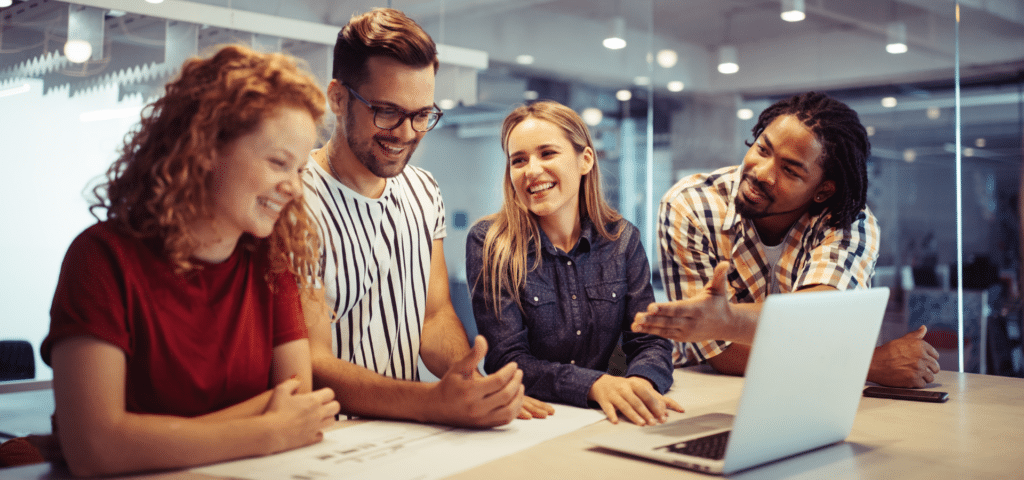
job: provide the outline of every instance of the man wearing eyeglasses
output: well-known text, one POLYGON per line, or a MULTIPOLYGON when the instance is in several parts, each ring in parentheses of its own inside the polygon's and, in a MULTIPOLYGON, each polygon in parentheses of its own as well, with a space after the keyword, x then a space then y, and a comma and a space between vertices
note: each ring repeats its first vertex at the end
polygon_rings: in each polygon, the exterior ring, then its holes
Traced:
POLYGON ((443 245, 446 232, 444 203, 431 173, 407 163, 419 142, 443 115, 433 102, 436 71, 439 66, 434 42, 413 20, 393 9, 377 9, 352 18, 339 34, 334 53, 333 78, 328 87, 328 103, 337 121, 330 141, 312 154, 304 176, 306 202, 318 224, 323 256, 320 269, 323 291, 307 292, 302 301, 309 332, 315 384, 332 387, 346 415, 400 419, 461 426, 484 427, 506 424, 516 417, 523 405, 522 372, 513 364, 485 377, 477 368, 486 351, 486 341, 478 337, 472 350, 450 300, 443 245), (419 382, 419 358, 440 382, 419 382))

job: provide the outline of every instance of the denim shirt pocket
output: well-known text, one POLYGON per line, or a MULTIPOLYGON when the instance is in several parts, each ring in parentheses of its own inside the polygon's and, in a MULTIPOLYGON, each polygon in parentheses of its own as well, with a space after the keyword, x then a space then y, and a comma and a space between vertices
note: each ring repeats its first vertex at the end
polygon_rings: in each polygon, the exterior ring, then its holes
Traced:
POLYGON ((625 301, 628 289, 628 283, 624 280, 619 281, 607 282, 586 286, 586 291, 591 307, 591 315, 592 321, 609 322, 616 325, 624 313, 626 305, 625 301))
POLYGON ((545 284, 527 281, 523 287, 523 297, 522 295, 524 313, 523 318, 524 323, 534 332, 539 333, 558 329, 560 313, 556 291, 551 287, 545 284))

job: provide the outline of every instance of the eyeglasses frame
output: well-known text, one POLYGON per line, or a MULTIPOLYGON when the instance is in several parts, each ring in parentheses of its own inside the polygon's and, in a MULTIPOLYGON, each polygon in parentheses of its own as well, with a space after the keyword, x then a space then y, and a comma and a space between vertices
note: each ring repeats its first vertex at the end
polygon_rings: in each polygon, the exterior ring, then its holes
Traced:
POLYGON ((374 114, 373 119, 375 127, 385 130, 393 130, 399 127, 408 119, 413 130, 417 132, 424 133, 428 132, 436 127, 444 113, 435 103, 431 110, 422 110, 410 112, 396 106, 384 106, 374 105, 363 97, 350 86, 346 84, 343 84, 353 96, 369 108, 374 114), (386 109, 395 110, 403 114, 399 121, 389 128, 383 126, 378 123, 378 115, 380 111, 386 109), (431 113, 436 114, 436 118, 432 124, 425 130, 420 130, 415 127, 414 121, 414 117, 425 113, 431 113))

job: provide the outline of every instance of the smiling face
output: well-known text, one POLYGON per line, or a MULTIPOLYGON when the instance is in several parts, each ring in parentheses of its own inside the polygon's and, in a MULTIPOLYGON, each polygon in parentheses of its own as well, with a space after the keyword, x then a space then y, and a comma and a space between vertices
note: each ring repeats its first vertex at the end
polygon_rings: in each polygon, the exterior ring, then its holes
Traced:
POLYGON ((546 225, 573 225, 579 217, 579 195, 582 177, 590 172, 594 164, 594 152, 588 147, 582 152, 577 152, 563 130, 552 122, 528 117, 512 129, 508 137, 506 150, 509 154, 509 177, 517 197, 528 210, 537 216, 542 227, 546 225))
POLYGON ((316 140, 315 122, 307 109, 282 106, 264 119, 255 130, 232 141, 218 152, 211 174, 210 193, 213 230, 221 241, 236 241, 245 232, 263 239, 271 234, 283 208, 291 201, 301 201, 302 187, 299 175, 316 140))
POLYGON ((835 192, 835 184, 830 180, 825 180, 822 159, 823 147, 813 132, 794 115, 782 115, 771 122, 748 150, 744 158, 741 183, 736 195, 736 208, 741 215, 754 221, 762 235, 775 236, 785 232, 815 202, 824 202, 835 192))
MULTIPOLYGON (((390 130, 381 129, 374 124, 374 110, 347 93, 347 88, 333 80, 330 87, 333 111, 340 116, 344 113, 344 122, 339 122, 339 133, 346 139, 348 148, 362 167, 377 177, 384 178, 393 177, 401 173, 425 133, 413 130, 409 119, 405 119, 399 126, 390 130)), ((367 79, 363 84, 353 88, 372 105, 382 107, 393 107, 409 112, 429 110, 434 107, 433 97, 435 80, 433 66, 411 67, 389 57, 375 56, 367 60, 367 79)))

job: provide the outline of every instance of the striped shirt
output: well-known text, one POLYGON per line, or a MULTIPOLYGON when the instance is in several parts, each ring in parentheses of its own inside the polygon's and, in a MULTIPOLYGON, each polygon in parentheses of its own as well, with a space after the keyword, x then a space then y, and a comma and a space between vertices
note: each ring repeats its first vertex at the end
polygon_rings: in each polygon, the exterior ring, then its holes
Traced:
MULTIPOLYGON (((732 303, 763 302, 775 283, 781 293, 792 292, 804 287, 827 285, 841 290, 869 287, 878 255, 880 234, 876 219, 866 206, 848 228, 829 227, 826 223, 830 217, 827 210, 818 215, 804 214, 792 227, 782 242, 786 246, 776 265, 772 265, 753 223, 738 214, 733 201, 741 178, 741 167, 733 165, 708 174, 698 174, 680 180, 664 196, 660 204, 657 228, 662 279, 669 300, 685 299, 700 293, 711 279, 715 266, 721 261, 732 263, 727 278, 729 297, 732 303)), ((710 340, 676 345, 676 365, 700 363, 724 351, 729 342, 710 340)))
POLYGON ((311 159, 303 176, 306 198, 312 214, 317 220, 322 246, 321 270, 327 305, 336 312, 331 344, 337 357, 386 376, 408 380, 419 380, 418 367, 421 331, 424 319, 433 241, 446 237, 444 204, 437 184, 428 171, 409 165, 398 176, 387 179, 384 191, 378 199, 367 198, 343 185, 311 159))

